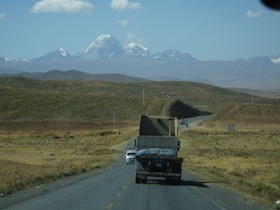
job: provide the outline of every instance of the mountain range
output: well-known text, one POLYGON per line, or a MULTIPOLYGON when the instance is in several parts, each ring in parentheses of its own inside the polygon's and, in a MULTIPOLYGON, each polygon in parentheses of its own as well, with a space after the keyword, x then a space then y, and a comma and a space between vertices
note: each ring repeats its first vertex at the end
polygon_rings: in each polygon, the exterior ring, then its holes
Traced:
POLYGON ((43 56, 31 59, 25 57, 18 60, 14 60, 6 57, 0 57, 0 74, 4 75, 11 74, 32 75, 31 72, 41 73, 45 73, 51 70, 58 70, 62 71, 77 70, 89 74, 113 74, 126 75, 129 77, 137 77, 159 81, 165 80, 192 81, 205 83, 223 87, 235 87, 253 89, 280 89, 280 55, 271 56, 255 57, 247 59, 240 58, 232 61, 202 61, 195 58, 190 53, 182 53, 177 50, 167 50, 163 52, 155 53, 151 52, 148 48, 136 43, 131 43, 124 45, 118 40, 110 35, 100 35, 82 52, 72 55, 67 50, 60 48, 43 56))

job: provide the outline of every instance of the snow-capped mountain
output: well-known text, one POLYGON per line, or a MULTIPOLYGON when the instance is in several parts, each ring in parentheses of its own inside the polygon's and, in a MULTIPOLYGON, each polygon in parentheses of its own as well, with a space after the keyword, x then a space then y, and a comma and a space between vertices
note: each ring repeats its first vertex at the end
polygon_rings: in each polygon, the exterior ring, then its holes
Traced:
POLYGON ((273 63, 276 64, 280 64, 280 55, 276 56, 273 56, 270 58, 273 63))
MULTIPOLYGON (((64 48, 60 48, 54 52, 48 53, 46 55, 30 60, 25 57, 18 60, 17 61, 7 57, 0 57, 0 62, 40 62, 72 60, 79 61, 85 60, 112 59, 118 58, 127 59, 138 58, 142 58, 146 60, 158 61, 170 63, 194 62, 198 60, 188 53, 182 53, 177 50, 167 50, 163 52, 156 53, 152 53, 148 48, 136 43, 131 43, 124 45, 118 40, 110 35, 104 34, 97 37, 83 52, 72 55, 65 50, 64 48)), ((240 58, 238 61, 249 62, 247 63, 270 64, 280 64, 280 55, 270 57, 266 56, 262 57, 254 57, 247 59, 240 58)))
POLYGON ((213 84, 224 87, 262 88, 280 88, 279 84, 280 72, 280 55, 274 56, 253 57, 248 59, 241 58, 231 61, 202 61, 195 58, 190 53, 182 53, 177 50, 167 50, 163 52, 155 53, 151 52, 148 48, 136 43, 130 43, 125 45, 111 35, 101 35, 96 38, 84 51, 73 55, 69 54, 66 49, 60 48, 55 51, 34 59, 30 60, 26 58, 15 60, 5 57, 0 57, 0 74, 10 74, 15 70, 29 72, 44 72, 55 69, 60 70, 71 70, 75 69, 89 73, 101 74, 106 73, 117 73, 137 77, 159 80, 172 80, 203 81, 208 81, 209 84, 213 84))
POLYGON ((123 47, 121 43, 117 39, 110 35, 102 35, 98 37, 97 38, 97 39, 87 47, 84 51, 83 57, 95 59, 103 58, 101 59, 108 58, 115 58, 119 57, 123 55, 123 47))
POLYGON ((183 54, 176 50, 168 50, 162 53, 153 54, 149 49, 139 44, 135 43, 131 43, 124 45, 114 37, 110 35, 101 35, 84 50, 82 57, 85 58, 95 59, 116 58, 139 58, 164 61, 170 62, 187 61, 195 61, 196 59, 191 56, 191 55, 187 53, 183 54))
POLYGON ((119 41, 117 39, 110 35, 100 35, 97 39, 86 48, 82 56, 84 58, 96 59, 117 58, 134 58, 132 57, 152 58, 152 54, 147 48, 135 43, 129 43, 128 45, 124 45, 119 41))
POLYGON ((27 57, 23 57, 18 59, 19 62, 28 63, 30 61, 27 57))
POLYGON ((5 56, 4 57, 0 57, 0 61, 5 62, 9 62, 14 61, 12 59, 5 56))
POLYGON ((40 62, 44 61, 42 62, 52 61, 67 60, 72 58, 74 57, 63 48, 59 48, 59 49, 53 52, 49 53, 48 53, 45 55, 31 60, 31 61, 36 62, 40 62))
POLYGON ((27 57, 23 57, 18 59, 19 60, 15 60, 11 58, 4 56, 5 57, 0 57, 0 62, 21 62, 26 63, 30 61, 27 57))
POLYGON ((148 48, 142 46, 142 45, 134 43, 129 43, 129 44, 123 47, 124 51, 124 54, 129 57, 142 57, 151 58, 153 57, 151 52, 148 49, 148 48))

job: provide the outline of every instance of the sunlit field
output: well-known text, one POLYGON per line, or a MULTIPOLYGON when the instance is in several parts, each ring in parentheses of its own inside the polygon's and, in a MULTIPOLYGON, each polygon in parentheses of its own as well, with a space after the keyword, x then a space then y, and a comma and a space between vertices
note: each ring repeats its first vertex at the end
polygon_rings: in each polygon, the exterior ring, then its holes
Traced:
POLYGON ((198 127, 186 131, 181 134, 182 147, 181 154, 185 159, 184 163, 184 168, 203 177, 206 181, 223 184, 230 188, 252 197, 268 202, 274 202, 280 198, 280 181, 279 177, 280 171, 280 105, 241 105, 235 104, 227 107, 222 114, 215 115, 198 127), (236 131, 227 131, 227 124, 232 122, 235 126, 236 131))
POLYGON ((13 192, 42 184, 66 177, 102 168, 110 164, 121 155, 121 150, 117 148, 120 143, 125 143, 137 134, 139 115, 170 116, 171 110, 176 114, 183 114, 187 117, 195 113, 187 104, 201 111, 207 111, 216 113, 208 120, 196 128, 189 129, 181 133, 182 149, 179 154, 184 158, 184 169, 204 177, 207 181, 222 183, 229 187, 249 195, 267 200, 279 199, 279 161, 279 138, 280 116, 279 105, 274 105, 271 99, 256 97, 254 101, 259 104, 252 106, 244 104, 251 100, 251 96, 204 84, 185 82, 150 82, 143 84, 125 84, 94 82, 56 81, 43 81, 20 78, 2 78, 0 85, 1 94, 0 107, 1 114, 0 119, 0 195, 4 196, 13 192), (227 131, 227 124, 234 124, 236 131, 227 131), (173 94, 177 97, 171 100, 165 97, 169 94, 173 94), (143 95, 143 87, 145 87, 145 99, 143 95))
POLYGON ((129 125, 123 125, 124 127, 113 130, 110 125, 80 124, 79 123, 67 125, 73 129, 66 128, 58 123, 43 123, 35 127, 41 131, 31 129, 35 122, 24 122, 23 130, 14 129, 21 125, 17 122, 15 127, 14 123, 5 123, 1 122, 1 127, 7 130, 0 130, 0 175, 1 179, 0 186, 0 194, 3 196, 19 190, 49 182, 65 177, 86 172, 95 169, 99 169, 112 163, 122 152, 115 147, 121 143, 129 140, 135 133, 136 128, 129 125))

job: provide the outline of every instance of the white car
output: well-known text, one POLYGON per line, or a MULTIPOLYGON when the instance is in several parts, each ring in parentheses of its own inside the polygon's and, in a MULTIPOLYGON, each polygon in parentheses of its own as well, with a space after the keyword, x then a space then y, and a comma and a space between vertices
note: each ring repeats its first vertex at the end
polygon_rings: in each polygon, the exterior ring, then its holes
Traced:
POLYGON ((134 163, 135 162, 135 158, 136 150, 134 149, 131 149, 127 150, 127 151, 125 155, 126 163, 127 164, 134 163))

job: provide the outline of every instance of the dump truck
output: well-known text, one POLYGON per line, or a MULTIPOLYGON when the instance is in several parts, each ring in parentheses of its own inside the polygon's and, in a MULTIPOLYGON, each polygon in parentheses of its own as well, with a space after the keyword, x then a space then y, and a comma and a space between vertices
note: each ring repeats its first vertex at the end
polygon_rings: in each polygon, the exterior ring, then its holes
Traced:
POLYGON ((183 160, 183 158, 178 157, 178 152, 180 148, 180 142, 178 139, 178 119, 171 117, 155 117, 151 116, 141 115, 140 118, 139 133, 135 140, 136 155, 135 158, 135 183, 146 183, 149 177, 163 177, 166 181, 179 182, 181 181, 181 167, 183 160))

